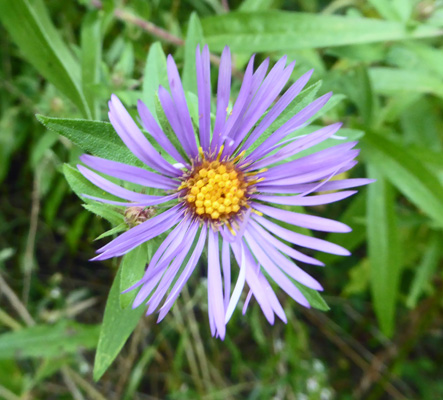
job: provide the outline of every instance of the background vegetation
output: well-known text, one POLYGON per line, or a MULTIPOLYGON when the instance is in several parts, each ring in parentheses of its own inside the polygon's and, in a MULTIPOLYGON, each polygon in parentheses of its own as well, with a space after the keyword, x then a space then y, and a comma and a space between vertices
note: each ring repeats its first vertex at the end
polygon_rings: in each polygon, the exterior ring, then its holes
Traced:
POLYGON ((344 399, 443 399, 442 301, 443 153, 443 55, 442 50, 443 2, 427 0, 223 0, 108 0, 104 1, 0 0, 0 317, 0 399, 282 399, 313 400, 344 399), (216 72, 217 58, 225 44, 230 46, 235 58, 234 93, 238 91, 244 65, 255 51, 259 60, 269 57, 273 63, 284 54, 297 61, 292 81, 312 67, 316 69, 311 82, 322 81, 310 90, 318 96, 333 89, 333 103, 315 124, 343 121, 347 137, 360 139, 360 162, 350 175, 375 177, 377 181, 348 201, 312 210, 319 215, 326 215, 350 224, 354 232, 346 235, 331 234, 329 239, 353 251, 351 258, 318 255, 327 265, 326 269, 309 269, 323 284, 330 311, 305 310, 281 295, 290 322, 269 326, 255 303, 244 317, 237 311, 229 324, 225 342, 211 338, 206 313, 205 267, 190 283, 162 324, 119 308, 117 281, 110 306, 114 311, 103 326, 111 333, 109 349, 102 343, 94 371, 94 360, 106 301, 120 261, 88 263, 99 244, 93 240, 111 227, 108 221, 85 210, 62 175, 63 163, 76 163, 82 150, 69 140, 44 127, 34 116, 38 113, 51 117, 107 120, 107 102, 112 92, 118 94, 129 107, 155 90, 155 79, 161 78, 161 49, 174 55, 186 79, 193 81, 192 57, 197 41, 209 43, 216 72), (110 364, 134 326, 134 332, 114 362, 110 364))

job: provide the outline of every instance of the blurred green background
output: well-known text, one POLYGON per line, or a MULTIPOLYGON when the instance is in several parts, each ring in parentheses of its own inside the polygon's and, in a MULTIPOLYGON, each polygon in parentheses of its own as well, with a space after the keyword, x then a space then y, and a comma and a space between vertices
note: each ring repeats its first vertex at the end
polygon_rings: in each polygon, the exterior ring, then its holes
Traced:
MULTIPOLYGON (((443 40, 443 2, 427 0, 151 0, 81 0, 64 2, 53 0, 0 0, 0 399, 292 399, 296 400, 397 399, 443 399, 442 229, 443 223, 443 40), (337 96, 315 124, 344 121, 343 134, 360 138, 361 157, 349 177, 373 177, 378 180, 351 199, 309 211, 348 223, 354 231, 346 235, 332 234, 327 238, 353 251, 350 258, 316 254, 328 267, 308 270, 323 284, 330 311, 304 310, 279 292, 289 321, 269 326, 255 303, 244 317, 238 309, 228 326, 226 341, 211 339, 207 318, 205 281, 195 274, 165 321, 157 325, 154 317, 142 318, 118 357, 97 383, 93 378, 94 357, 106 300, 120 260, 88 263, 99 243, 93 240, 111 226, 82 207, 60 171, 64 162, 76 163, 82 151, 63 137, 45 129, 35 118, 36 113, 53 117, 107 120, 107 100, 115 92, 131 107, 147 91, 155 90, 144 72, 157 41, 182 67, 203 37, 214 56, 212 77, 216 76, 217 58, 225 44, 231 47, 235 65, 233 95, 237 94, 246 62, 255 51, 259 61, 269 56, 272 63, 285 54, 298 61, 291 82, 311 68, 316 68, 311 83, 322 80, 317 96, 332 90, 337 96)), ((115 336, 120 337, 121 325, 115 320, 115 336)), ((193 70, 182 72, 192 80, 193 70)))

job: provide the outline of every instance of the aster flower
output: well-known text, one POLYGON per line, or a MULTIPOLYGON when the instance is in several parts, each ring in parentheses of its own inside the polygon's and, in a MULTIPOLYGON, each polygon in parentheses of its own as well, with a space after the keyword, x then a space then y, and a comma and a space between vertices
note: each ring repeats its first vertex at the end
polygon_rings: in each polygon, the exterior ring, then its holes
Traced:
POLYGON ((99 255, 92 260, 102 260, 123 255, 143 243, 163 234, 165 238, 156 250, 142 279, 127 290, 140 288, 132 307, 147 303, 147 314, 153 313, 165 299, 159 310, 159 321, 165 317, 193 272, 206 245, 208 257, 207 269, 209 322, 213 336, 224 338, 227 324, 246 285, 249 289, 245 309, 253 295, 271 325, 276 315, 286 323, 285 313, 271 285, 272 281, 302 306, 309 307, 309 303, 294 281, 319 292, 323 287, 295 263, 300 262, 315 265, 324 265, 290 245, 341 255, 349 255, 347 250, 335 244, 286 229, 279 222, 323 232, 349 232, 350 228, 341 222, 287 210, 278 206, 316 206, 338 201, 355 194, 354 190, 337 191, 367 184, 367 179, 330 180, 335 176, 352 168, 359 151, 354 149, 356 142, 339 144, 306 156, 297 157, 299 153, 334 136, 342 124, 335 123, 304 136, 289 135, 305 126, 330 98, 330 93, 317 99, 264 138, 263 134, 302 90, 310 78, 312 70, 299 78, 282 96, 278 97, 290 78, 295 62, 286 65, 286 57, 281 58, 267 74, 269 59, 265 60, 254 72, 254 56, 250 60, 237 98, 230 112, 231 60, 229 48, 225 48, 222 54, 218 79, 215 122, 211 123, 211 96, 209 51, 207 46, 196 51, 196 65, 198 96, 198 129, 194 128, 176 65, 171 55, 166 61, 170 92, 160 86, 158 96, 165 115, 176 137, 172 138, 165 133, 144 103, 138 101, 138 111, 143 127, 150 136, 145 136, 116 96, 112 95, 109 105, 109 119, 122 141, 147 168, 138 167, 87 155, 81 156, 80 172, 90 181, 103 190, 125 200, 121 202, 91 197, 100 202, 133 208, 149 209, 148 217, 98 250, 99 255), (157 190, 160 195, 149 195, 124 188, 98 174, 93 170, 117 179, 157 190), (231 289, 231 271, 239 269, 235 287, 231 289), (162 148, 161 153, 152 145, 154 141, 162 148), (231 252, 237 264, 231 266, 231 252), (313 192, 330 192, 312 196, 313 192))

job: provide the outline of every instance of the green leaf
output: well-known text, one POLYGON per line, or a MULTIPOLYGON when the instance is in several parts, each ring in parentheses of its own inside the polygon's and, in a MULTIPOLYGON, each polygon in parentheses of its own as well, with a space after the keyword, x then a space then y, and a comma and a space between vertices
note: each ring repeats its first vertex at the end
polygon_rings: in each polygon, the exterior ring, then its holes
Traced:
MULTIPOLYGON (((63 172, 68 183, 74 192, 80 197, 81 197, 85 194, 92 196, 99 197, 106 199, 113 200, 119 200, 119 198, 104 191, 92 183, 81 174, 80 171, 73 167, 68 164, 63 164, 63 172)), ((88 202, 93 202, 93 204, 98 204, 93 200, 83 199, 88 202)))
POLYGON ((0 335, 0 359, 16 358, 39 357, 51 358, 70 353, 76 354, 81 348, 92 349, 97 345, 99 330, 99 325, 92 325, 80 324, 73 321, 66 320, 62 320, 53 325, 39 325, 26 328, 14 332, 10 332, 0 335))
POLYGON ((294 284, 302 293, 308 301, 311 306, 316 309, 323 311, 328 311, 330 308, 325 301, 318 291, 315 290, 307 287, 303 285, 298 282, 291 279, 291 280, 294 284))
POLYGON ((443 63, 443 54, 440 49, 432 47, 424 43, 416 42, 408 42, 399 44, 390 48, 386 57, 386 63, 399 67, 405 70, 423 72, 443 78, 443 72, 441 66, 443 63))
POLYGON ((122 268, 120 268, 112 285, 105 309, 103 321, 101 328, 97 351, 95 357, 93 376, 95 381, 98 381, 112 363, 135 328, 138 322, 145 311, 143 306, 134 310, 130 308, 122 309, 120 306, 120 293, 122 268))
MULTIPOLYGON (((120 267, 121 271, 120 286, 120 292, 122 292, 130 287, 142 278, 148 262, 148 250, 149 244, 145 242, 128 253, 123 256, 120 267)), ((127 308, 132 302, 137 294, 136 290, 120 295, 120 307, 123 309, 127 308)))
POLYGON ((264 11, 270 9, 271 9, 274 2, 273 0, 246 0, 242 1, 238 9, 238 10, 243 12, 264 11))
POLYGON ((156 106, 155 104, 159 86, 161 85, 166 88, 170 88, 167 77, 167 70, 166 57, 160 43, 156 42, 151 45, 148 53, 145 66, 142 92, 143 90, 143 101, 155 118, 157 119, 156 106))
POLYGON ((394 21, 407 22, 414 6, 414 0, 393 0, 389 1, 383 0, 368 0, 373 5, 383 18, 394 21))
MULTIPOLYGON (((105 232, 98 236, 95 240, 100 240, 102 239, 124 231, 127 230, 128 226, 127 224, 123 223, 120 224, 105 232)), ((86 209, 88 209, 87 206, 89 205, 84 205, 86 209)), ((120 217, 123 217, 123 215, 119 213, 120 217)))
POLYGON ((196 48, 199 43, 201 51, 204 43, 203 32, 200 20, 195 12, 193 12, 190 18, 185 42, 184 57, 184 62, 182 78, 183 86, 185 91, 190 91, 197 94, 196 71, 196 48))
POLYGON ((393 188, 380 171, 377 163, 377 168, 372 163, 368 165, 369 177, 378 179, 368 187, 367 206, 367 221, 368 251, 371 275, 371 288, 374 310, 383 333, 389 337, 393 336, 395 323, 395 309, 401 270, 400 242, 399 240, 397 219, 395 209, 395 198, 393 188))
POLYGON ((393 68, 377 67, 369 69, 369 73, 374 90, 378 93, 388 95, 398 92, 411 92, 432 94, 443 98, 443 84, 441 79, 435 77, 426 72, 393 68))
POLYGON ((110 123, 77 119, 70 119, 52 118, 37 114, 36 117, 45 127, 69 139, 83 150, 99 157, 132 165, 142 166, 143 165, 130 151, 119 137, 110 123))
POLYGON ((249 13, 233 12, 222 15, 206 17, 202 21, 203 30, 206 40, 212 51, 221 51, 228 42, 232 52, 255 52, 300 49, 378 42, 426 37, 432 37, 440 35, 439 29, 423 25, 409 31, 402 23, 384 21, 375 19, 293 12, 269 10, 249 13))
POLYGON ((25 58, 50 82, 75 104, 86 118, 90 118, 91 114, 81 88, 80 69, 78 61, 74 58, 50 19, 43 1, 39 0, 30 1, 26 0, 0 0, 0 19, 16 44, 17 44, 25 58))
POLYGON ((431 282, 434 273, 437 269, 440 261, 442 237, 440 233, 436 231, 432 236, 427 248, 424 253, 421 263, 417 266, 415 275, 411 285, 411 288, 407 298, 406 305, 410 308, 415 308, 415 307, 420 296, 431 282))
POLYGON ((117 229, 119 227, 121 227, 124 222, 124 217, 123 213, 117 211, 110 206, 103 203, 96 202, 93 200, 85 199, 83 200, 92 202, 89 204, 83 204, 84 208, 100 217, 105 219, 111 223, 115 227, 113 232, 108 231, 99 236, 94 240, 98 240, 111 234, 117 233, 121 228, 117 229))
POLYGON ((100 70, 102 51, 101 22, 102 23, 99 11, 94 11, 87 14, 83 21, 81 31, 81 53, 82 61, 81 65, 82 79, 82 87, 92 115, 92 119, 98 119, 100 116, 100 106, 96 94, 95 85, 99 84, 100 74, 100 70))
POLYGON ((365 126, 369 127, 374 124, 374 98, 373 91, 367 68, 361 65, 350 71, 350 74, 342 82, 344 86, 344 91, 357 107, 362 118, 365 126))
POLYGON ((387 138, 376 134, 372 133, 364 136, 362 140, 361 144, 365 152, 363 153, 373 165, 377 165, 384 172, 384 176, 395 186, 413 203, 436 222, 439 226, 443 226, 443 189, 442 185, 436 176, 424 166, 424 164, 405 148, 387 138))

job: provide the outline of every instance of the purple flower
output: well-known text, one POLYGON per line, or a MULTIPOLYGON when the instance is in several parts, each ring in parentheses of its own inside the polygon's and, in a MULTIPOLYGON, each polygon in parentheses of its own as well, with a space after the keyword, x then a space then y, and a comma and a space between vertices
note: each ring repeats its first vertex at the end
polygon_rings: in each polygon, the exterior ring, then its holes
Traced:
POLYGON ((176 136, 175 140, 167 136, 143 102, 138 101, 138 110, 144 129, 150 134, 149 141, 114 94, 109 103, 109 119, 123 142, 150 170, 84 154, 80 159, 89 169, 79 164, 79 171, 102 190, 126 200, 122 202, 93 198, 98 201, 121 206, 150 208, 149 217, 98 250, 99 255, 93 260, 102 260, 123 255, 143 243, 163 234, 165 238, 152 257, 143 278, 128 290, 140 287, 132 307, 147 303, 149 314, 154 312, 166 296, 159 310, 159 321, 164 318, 194 270, 206 245, 208 254, 208 302, 210 327, 213 335, 225 338, 226 327, 246 284, 249 289, 244 312, 253 294, 271 325, 276 315, 286 323, 285 313, 271 285, 272 280, 297 302, 306 307, 311 306, 294 281, 319 292, 323 287, 298 266, 296 262, 318 265, 322 263, 287 244, 339 255, 349 255, 348 250, 324 240, 300 234, 279 225, 279 221, 296 226, 324 232, 349 232, 350 228, 341 222, 286 210, 272 204, 291 206, 313 206, 331 203, 354 195, 354 190, 336 191, 368 184, 368 179, 330 180, 335 176, 354 167, 359 150, 353 149, 357 142, 348 142, 297 158, 299 153, 333 136, 342 124, 336 123, 304 136, 289 136, 296 130, 305 126, 331 97, 329 93, 317 99, 271 133, 267 129, 302 90, 311 76, 312 70, 301 77, 278 99, 280 93, 288 81, 294 68, 294 62, 286 66, 286 57, 281 58, 267 74, 269 59, 265 60, 254 72, 254 57, 249 61, 238 97, 230 112, 231 63, 229 47, 223 51, 218 79, 215 122, 211 122, 211 96, 209 51, 207 45, 201 53, 197 48, 196 61, 198 93, 198 133, 194 128, 176 65, 171 55, 166 61, 170 92, 160 86, 158 96, 165 114, 176 136), (123 188, 95 173, 91 169, 118 179, 158 190, 159 195, 147 195, 123 188), (231 268, 240 268, 235 286, 231 291, 231 268), (163 151, 156 150, 150 142, 156 141, 163 151), (157 213, 152 217, 152 206, 157 206, 157 213), (238 265, 231 265, 231 253, 238 265), (311 194, 328 190, 328 194, 311 194))

